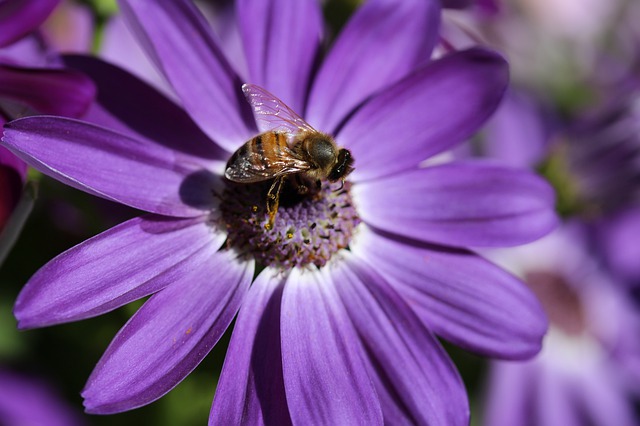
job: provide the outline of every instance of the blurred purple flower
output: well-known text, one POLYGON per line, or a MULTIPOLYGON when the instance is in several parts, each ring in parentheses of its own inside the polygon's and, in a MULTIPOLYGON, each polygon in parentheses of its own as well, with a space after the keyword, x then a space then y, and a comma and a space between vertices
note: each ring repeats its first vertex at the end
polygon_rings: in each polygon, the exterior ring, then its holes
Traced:
POLYGON ((543 425, 548 426, 610 425, 629 426, 637 424, 633 406, 633 398, 640 389, 640 315, 623 292, 598 265, 598 261, 585 251, 587 244, 584 230, 573 224, 537 242, 511 250, 501 256, 502 263, 524 278, 540 299, 550 320, 550 329, 544 341, 542 350, 536 358, 525 362, 494 362, 491 369, 485 417, 485 424, 493 426, 543 425))
MULTIPOLYGON (((56 55, 49 51, 38 35, 34 33, 58 3, 58 0, 0 0, 0 126, 12 119, 38 113, 44 113, 78 117, 87 110, 95 95, 95 87, 89 79, 77 71, 62 68, 56 55)), ((26 165, 4 148, 0 148, 0 263, 7 253, 15 240, 30 210, 32 200, 23 198, 23 207, 18 210, 8 226, 9 220, 17 205, 26 180, 26 165)))
POLYGON ((551 114, 545 109, 540 101, 521 91, 509 90, 498 109, 484 127, 483 143, 480 150, 482 156, 492 158, 513 166, 533 169, 545 160, 549 154, 553 134, 557 126, 551 118, 551 114))
POLYGON ((86 122, 55 117, 29 117, 8 124, 2 143, 35 168, 74 187, 152 213, 123 223, 63 253, 39 270, 21 292, 14 310, 21 328, 39 327, 96 316, 143 297, 152 295, 115 337, 82 391, 88 412, 106 414, 140 407, 164 395, 195 368, 238 315, 211 412, 210 423, 374 424, 408 422, 455 425, 468 424, 468 404, 461 379, 433 333, 478 353, 510 359, 528 358, 537 352, 547 324, 536 299, 518 280, 464 247, 515 245, 538 238, 556 226, 552 190, 533 174, 479 162, 457 162, 420 169, 420 162, 449 149, 472 135, 496 108, 508 82, 507 63, 497 54, 477 48, 428 61, 438 34, 438 2, 370 0, 358 9, 321 62, 322 15, 316 0, 238 1, 236 13, 247 71, 233 69, 203 17, 189 1, 159 2, 121 1, 121 9, 146 50, 172 86, 186 112, 132 76, 99 60, 74 56, 67 61, 91 75, 97 83, 99 104, 89 112, 86 122), (334 135, 339 144, 351 150, 357 167, 342 191, 332 191, 326 184, 316 198, 284 195, 273 230, 267 232, 263 185, 232 185, 220 178, 229 155, 257 133, 255 122, 239 88, 244 80, 266 87, 318 129, 334 135))
POLYGON ((575 121, 567 131, 565 137, 567 166, 571 174, 575 177, 576 189, 582 202, 590 211, 591 216, 598 216, 611 213, 640 203, 640 91, 636 90, 618 97, 575 121))
POLYGON ((57 54, 50 49, 36 30, 45 20, 60 0, 3 0, 0 4, 0 124, 15 118, 35 113, 50 114, 78 117, 87 110, 95 95, 95 88, 89 79, 77 71, 64 69, 61 65, 57 54))
POLYGON ((94 18, 89 4, 83 4, 74 0, 63 0, 44 23, 40 28, 43 37, 47 44, 58 51, 66 53, 88 53, 91 49, 94 30, 94 18))
POLYGON ((0 370, 0 423, 4 426, 38 426, 42 425, 53 426, 74 426, 83 424, 78 413, 74 413, 63 401, 59 399, 50 386, 38 379, 4 370, 0 370))
POLYGON ((0 3, 0 48, 9 45, 19 40, 35 30, 43 23, 60 1, 61 0, 2 0, 0 3))
POLYGON ((12 45, 0 49, 0 124, 15 118, 35 114, 53 114, 74 117, 79 117, 88 109, 95 96, 95 87, 88 77, 77 71, 63 68, 56 53, 49 51, 37 35, 32 35, 12 45))
POLYGON ((640 234, 640 206, 636 205, 622 210, 603 219, 594 226, 595 232, 595 245, 610 271, 619 281, 636 289, 640 289, 640 245, 638 241, 640 234))

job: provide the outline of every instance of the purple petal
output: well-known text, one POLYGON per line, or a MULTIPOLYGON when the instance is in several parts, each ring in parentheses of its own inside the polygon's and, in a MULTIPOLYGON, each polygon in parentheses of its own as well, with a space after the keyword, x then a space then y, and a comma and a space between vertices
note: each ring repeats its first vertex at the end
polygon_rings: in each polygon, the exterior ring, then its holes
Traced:
POLYGON ((552 130, 548 114, 544 113, 541 106, 536 104, 532 98, 528 97, 523 93, 509 91, 497 111, 484 128, 483 148, 485 156, 499 159, 507 164, 522 167, 532 168, 541 162, 548 153, 552 130))
POLYGON ((239 261, 233 251, 215 251, 216 244, 211 244, 192 256, 190 268, 174 278, 174 282, 150 298, 118 333, 92 373, 82 394, 87 412, 99 414, 108 414, 129 410, 149 403, 159 398, 175 386, 195 368, 217 342, 234 317, 248 289, 253 272, 253 264, 239 261))
POLYGON ((337 141, 352 151, 356 169, 352 175, 352 180, 359 181, 376 178, 414 167, 427 158, 452 147, 468 138, 479 128, 498 106, 508 82, 508 67, 503 58, 492 52, 476 48, 449 55, 421 68, 397 84, 376 95, 364 104, 346 124, 336 137, 337 141))
POLYGON ((600 249, 609 267, 615 275, 625 281, 632 283, 640 283, 640 244, 638 244, 638 237, 640 234, 640 207, 633 207, 617 213, 608 217, 599 227, 598 234, 600 249))
POLYGON ((149 84, 169 98, 179 103, 178 97, 173 91, 172 87, 152 61, 144 51, 143 47, 125 21, 122 14, 117 14, 110 18, 104 28, 103 39, 100 49, 100 57, 109 63, 126 70, 149 84))
POLYGON ((244 301, 236 321, 215 396, 209 421, 209 425, 224 424, 262 424, 285 425, 291 424, 285 394, 280 343, 280 313, 282 293, 286 278, 277 271, 265 269, 255 280, 244 301))
POLYGON ((540 238, 556 226, 557 218, 554 212, 554 192, 546 182, 531 172, 478 162, 458 162, 410 171, 387 178, 355 185, 353 189, 354 201, 361 217, 366 223, 386 232, 422 241, 455 246, 507 246, 520 244, 540 238))
POLYGON ((364 226, 351 246, 352 252, 382 274, 407 302, 426 325, 438 335, 464 348, 483 355, 512 359, 528 358, 539 352, 547 326, 546 317, 536 297, 523 283, 503 270, 473 253, 461 250, 454 250, 399 241, 379 235, 364 226))
POLYGON ((628 390, 622 384, 615 372, 606 365, 602 365, 584 374, 581 388, 582 392, 583 404, 590 417, 595 425, 633 426, 638 424, 628 390))
POLYGON ((95 195, 154 213, 173 216, 195 216, 214 206, 211 190, 216 177, 198 164, 177 159, 176 152, 160 145, 154 145, 84 122, 56 117, 38 116, 13 121, 5 126, 3 144, 24 161, 36 169, 69 185, 95 195))
POLYGON ((493 362, 491 366, 485 402, 484 424, 494 426, 507 426, 522 425, 543 426, 538 422, 532 422, 531 416, 536 416, 536 397, 539 391, 538 377, 539 373, 536 362, 517 363, 513 362, 493 362))
POLYGON ((424 327, 413 313, 411 307, 387 284, 383 278, 348 252, 344 251, 344 262, 336 262, 334 269, 328 272, 347 309, 348 313, 365 345, 370 365, 371 375, 376 381, 376 389, 382 403, 386 424, 469 425, 469 408, 464 386, 453 364, 434 336, 424 327))
POLYGON ((352 110, 377 91, 394 83, 407 75, 419 64, 428 60, 437 39, 439 26, 440 12, 439 2, 432 0, 371 0, 364 3, 356 12, 338 37, 322 66, 312 89, 307 114, 308 121, 322 131, 333 132, 352 110))
POLYGON ((256 133, 255 126, 251 112, 241 93, 242 84, 226 60, 205 20, 192 3, 186 0, 158 1, 123 0, 119 4, 126 20, 143 44, 146 51, 162 71, 180 98, 185 108, 206 134, 229 151, 233 151, 256 133))
POLYGON ((130 220, 84 242, 63 253, 44 266, 31 278, 18 297, 14 310, 20 328, 31 328, 78 320, 101 314, 160 290, 172 282, 179 276, 199 265, 192 256, 206 248, 218 248, 224 240, 225 234, 211 232, 211 228, 202 220, 180 220, 150 216, 130 220))
POLYGON ((324 282, 316 271, 293 269, 285 287, 282 300, 281 331, 284 381, 291 417, 294 424, 364 424, 369 425, 382 424, 382 415, 376 394, 363 361, 357 337, 331 282, 324 282))
POLYGON ((186 112, 165 96, 133 75, 100 59, 86 56, 64 56, 65 65, 78 70, 91 77, 98 89, 97 103, 83 119, 88 121, 151 143, 157 143, 189 156, 188 161, 196 161, 200 158, 227 163, 228 154, 209 139, 191 119, 186 112))
MULTIPOLYGON (((533 395, 533 399, 537 403, 534 409, 540 425, 548 425, 584 426, 584 416, 578 402, 576 393, 580 391, 566 374, 560 373, 557 368, 547 365, 546 368, 539 368, 537 379, 539 386, 536 394, 533 395)), ((522 415, 528 417, 532 414, 528 412, 522 415)))
POLYGON ((57 65, 57 59, 55 55, 51 55, 51 52, 47 46, 43 44, 42 36, 38 33, 32 33, 16 42, 10 45, 0 48, 0 62, 4 65, 12 65, 18 67, 43 68, 50 68, 57 65))
POLYGON ((73 117, 79 117, 87 110, 90 104, 94 99, 96 90, 94 84, 87 76, 75 71, 62 69, 24 68, 5 65, 0 65, 0 92, 2 96, 31 107, 40 113, 51 114, 73 117))
POLYGON ((61 0, 4 0, 0 2, 0 47, 13 43, 35 29, 42 24, 59 2, 61 0))
POLYGON ((79 413, 71 410, 62 399, 58 397, 49 384, 32 377, 19 375, 12 372, 0 370, 0 424, 8 426, 34 426, 38 425, 57 426, 75 426, 84 424, 79 413))
POLYGON ((273 0, 257 2, 250 0, 241 0, 236 3, 236 13, 239 18, 239 25, 249 70, 249 82, 266 88, 275 94, 294 110, 302 114, 306 99, 312 67, 318 56, 323 24, 321 10, 316 0, 273 0))
POLYGON ((0 165, 14 170, 19 176, 23 183, 26 179, 27 169, 27 165, 8 150, 0 145, 0 165))
MULTIPOLYGON (((220 46, 229 62, 244 82, 248 81, 247 76, 249 75, 245 52, 240 31, 238 19, 236 11, 236 2, 223 0, 224 1, 211 1, 203 3, 197 3, 199 8, 211 26, 214 32, 219 38, 220 46)), ((240 13, 248 12, 245 10, 240 13)))

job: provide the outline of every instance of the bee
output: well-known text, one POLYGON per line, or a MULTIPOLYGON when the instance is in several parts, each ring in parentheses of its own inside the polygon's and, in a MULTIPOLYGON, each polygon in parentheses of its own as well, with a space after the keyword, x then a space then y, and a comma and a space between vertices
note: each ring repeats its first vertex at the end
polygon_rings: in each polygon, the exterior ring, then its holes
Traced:
POLYGON ((241 89, 252 108, 259 128, 262 133, 243 144, 232 156, 226 166, 225 177, 231 181, 241 183, 254 183, 274 179, 267 194, 266 206, 269 220, 265 227, 271 230, 279 206, 280 194, 286 177, 294 177, 298 193, 305 194, 309 189, 309 182, 314 182, 319 189, 322 179, 330 182, 343 181, 353 170, 353 158, 347 149, 339 148, 331 136, 316 130, 280 100, 268 91, 256 85, 244 84, 241 89))

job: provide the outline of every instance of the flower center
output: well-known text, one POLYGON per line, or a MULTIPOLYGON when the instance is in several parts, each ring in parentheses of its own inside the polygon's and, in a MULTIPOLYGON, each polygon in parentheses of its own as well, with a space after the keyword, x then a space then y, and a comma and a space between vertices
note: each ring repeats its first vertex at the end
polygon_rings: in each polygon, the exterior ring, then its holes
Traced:
POLYGON ((539 299, 545 310, 549 318, 551 324, 569 335, 580 335, 587 327, 585 315, 581 301, 578 295, 562 277, 555 274, 544 272, 529 272, 524 279, 539 299))
POLYGON ((227 244, 253 256, 263 266, 275 266, 287 269, 297 266, 313 264, 319 267, 324 266, 334 253, 348 247, 355 228, 360 222, 350 194, 350 183, 346 181, 340 190, 334 189, 338 184, 330 184, 324 181, 320 188, 307 194, 300 195, 287 178, 280 195, 280 204, 272 228, 268 229, 269 216, 266 209, 267 193, 272 182, 268 181, 254 184, 239 184, 227 181, 221 200, 221 216, 222 222, 228 233, 227 244))

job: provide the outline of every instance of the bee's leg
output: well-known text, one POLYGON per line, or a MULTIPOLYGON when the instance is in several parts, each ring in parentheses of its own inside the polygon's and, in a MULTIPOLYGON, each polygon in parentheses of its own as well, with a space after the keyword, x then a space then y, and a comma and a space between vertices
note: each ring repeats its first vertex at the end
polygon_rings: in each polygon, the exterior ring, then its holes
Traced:
POLYGON ((308 186, 304 183, 302 179, 300 174, 297 174, 292 177, 295 181, 294 183, 298 194, 301 195, 307 194, 309 190, 308 186))
POLYGON ((268 230, 272 230, 275 218, 279 205, 280 194, 284 180, 285 176, 281 176, 276 178, 275 178, 267 194, 267 212, 269 216, 269 220, 265 227, 268 230))

